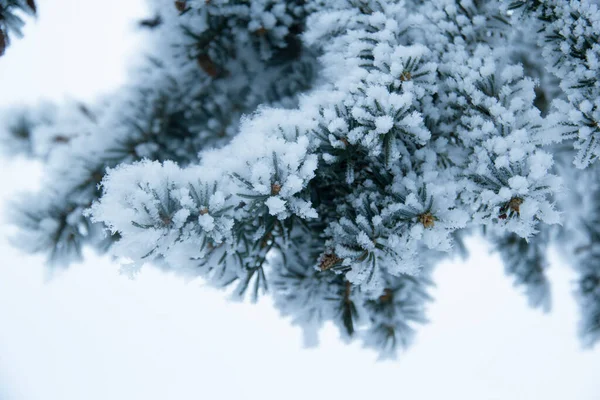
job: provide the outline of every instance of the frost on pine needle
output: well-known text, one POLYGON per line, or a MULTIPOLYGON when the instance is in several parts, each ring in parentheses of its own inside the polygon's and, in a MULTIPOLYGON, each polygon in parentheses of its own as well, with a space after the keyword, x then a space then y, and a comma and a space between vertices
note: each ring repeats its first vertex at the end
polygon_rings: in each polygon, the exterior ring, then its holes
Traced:
POLYGON ((1 119, 0 139, 8 151, 43 159, 49 167, 41 195, 32 194, 19 204, 14 220, 22 228, 16 240, 28 251, 48 253, 57 265, 79 258, 83 245, 110 250, 133 274, 146 263, 191 279, 197 277, 228 290, 235 300, 271 293, 280 312, 305 330, 307 344, 315 344, 319 327, 331 320, 346 340, 357 339, 389 358, 411 343, 417 324, 424 322, 430 272, 443 258, 465 253, 462 239, 480 231, 501 255, 508 275, 533 306, 549 310, 551 294, 546 274, 547 250, 553 242, 570 256, 581 276, 576 294, 582 307, 581 335, 590 345, 599 339, 600 277, 595 250, 600 237, 596 232, 600 108, 598 83, 600 12, 592 0, 499 1, 443 0, 428 2, 373 0, 348 1, 194 0, 170 2, 150 1, 161 21, 148 32, 151 50, 147 62, 127 86, 92 106, 65 105, 47 114, 33 110, 10 111, 1 119))

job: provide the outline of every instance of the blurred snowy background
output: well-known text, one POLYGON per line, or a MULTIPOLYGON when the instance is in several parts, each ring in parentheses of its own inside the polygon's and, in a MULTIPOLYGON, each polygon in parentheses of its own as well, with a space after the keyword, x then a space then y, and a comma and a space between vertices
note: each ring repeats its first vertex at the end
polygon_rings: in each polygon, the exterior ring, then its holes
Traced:
MULTIPOLYGON (((320 347, 304 350, 300 331, 278 316, 267 299, 256 305, 229 302, 224 294, 194 282, 187 283, 147 267, 134 282, 118 274, 118 265, 89 253, 85 263, 50 277, 42 258, 23 255, 7 243, 12 228, 0 221, 0 400, 191 399, 379 399, 384 398, 486 400, 600 400, 600 349, 582 351, 576 335, 577 310, 572 294, 574 275, 555 255, 549 273, 552 284, 553 309, 546 315, 529 308, 525 298, 512 288, 498 257, 476 240, 470 240, 471 259, 441 264, 435 274, 435 301, 429 308, 430 323, 419 330, 415 344, 396 361, 377 362, 375 353, 342 343, 332 328, 322 331, 320 347)), ((40 0, 38 21, 28 21, 24 39, 15 41, 0 62, 0 106, 37 103, 40 99, 59 101, 71 99, 87 101, 116 88, 126 80, 128 68, 143 55, 144 33, 136 28, 136 19, 151 16, 143 0, 40 0)), ((18 191, 35 186, 44 177, 41 167, 26 161, 0 159, 0 202, 4 202, 18 191)))

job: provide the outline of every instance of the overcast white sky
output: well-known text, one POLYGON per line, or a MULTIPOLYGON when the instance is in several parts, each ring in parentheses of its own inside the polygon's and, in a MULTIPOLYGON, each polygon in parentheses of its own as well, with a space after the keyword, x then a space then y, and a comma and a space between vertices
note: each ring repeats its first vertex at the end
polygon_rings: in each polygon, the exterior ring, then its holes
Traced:
MULTIPOLYGON (((11 228, 0 222, 0 400, 236 399, 356 399, 565 400, 598 400, 600 396, 600 349, 582 351, 576 336, 577 307, 571 295, 575 274, 559 262, 554 262, 550 271, 555 305, 548 316, 529 308, 524 297, 511 287, 498 258, 491 255, 484 245, 474 240, 469 244, 473 255, 468 262, 444 263, 435 273, 435 301, 430 308, 430 323, 420 329, 415 345, 396 362, 377 362, 375 354, 356 345, 343 345, 332 328, 324 330, 319 348, 303 350, 300 332, 278 316, 267 300, 258 305, 230 303, 222 293, 147 269, 133 282, 117 273, 118 266, 90 254, 84 265, 77 265, 49 281, 41 258, 22 255, 6 243, 11 228)), ((66 97, 86 100, 115 88, 126 80, 126 65, 141 49, 141 35, 133 30, 133 17, 145 16, 143 0, 40 0, 40 18, 26 28, 26 38, 15 42, 0 61, 0 105, 36 102, 40 97, 58 100, 66 97)), ((40 167, 21 160, 0 160, 0 202, 16 191, 35 186, 43 174, 40 167)))

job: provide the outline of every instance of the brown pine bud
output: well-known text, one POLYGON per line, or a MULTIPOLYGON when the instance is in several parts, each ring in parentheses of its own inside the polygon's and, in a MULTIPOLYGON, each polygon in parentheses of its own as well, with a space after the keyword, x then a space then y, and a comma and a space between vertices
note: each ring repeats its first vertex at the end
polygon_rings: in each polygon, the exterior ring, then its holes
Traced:
POLYGON ((267 33, 267 29, 261 26, 261 27, 254 31, 255 34, 259 36, 262 36, 266 34, 267 33))
POLYGON ((391 301, 393 297, 393 292, 391 289, 387 288, 385 290, 384 288, 384 293, 379 297, 379 301, 382 303, 387 303, 391 301))
POLYGON ((272 233, 269 233, 261 240, 260 244, 260 248, 263 249, 272 244, 273 242, 273 237, 272 233))
POLYGON ((202 54, 198 56, 197 60, 198 64, 202 69, 202 70, 210 76, 214 78, 216 78, 219 74, 219 70, 217 66, 211 59, 207 54, 202 54))
POLYGON ((411 75, 410 71, 403 71, 400 76, 400 80, 404 82, 405 81, 410 81, 412 79, 412 75, 411 75))
POLYGON ((434 226, 436 218, 429 212, 419 215, 419 222, 426 228, 431 228, 434 226))
POLYGON ((159 217, 162 222, 165 226, 170 226, 172 222, 172 220, 171 216, 162 214, 160 214, 159 217))
POLYGON ((271 195, 274 196, 279 194, 281 190, 281 185, 280 185, 277 183, 273 183, 271 187, 271 195))
POLYGON ((522 198, 518 197, 514 197, 509 201, 508 206, 509 208, 512 213, 517 213, 515 214, 520 215, 520 205, 522 205, 524 201, 522 198))
POLYGON ((342 260, 336 255, 332 253, 323 256, 319 265, 319 269, 322 271, 325 271, 331 268, 342 260))
POLYGON ((185 1, 177 0, 179 1, 175 1, 175 6, 177 10, 181 13, 183 13, 186 9, 187 8, 186 1, 185 1))
POLYGON ((199 212, 200 215, 203 215, 208 214, 209 211, 208 208, 204 207, 206 208, 202 208, 199 212))

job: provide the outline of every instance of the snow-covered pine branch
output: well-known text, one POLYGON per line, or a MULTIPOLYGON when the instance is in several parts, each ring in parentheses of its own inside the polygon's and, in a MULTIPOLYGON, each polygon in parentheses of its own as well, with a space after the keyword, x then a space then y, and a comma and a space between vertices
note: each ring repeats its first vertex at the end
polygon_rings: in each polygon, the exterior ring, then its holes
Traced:
POLYGON ((299 51, 297 32, 290 30, 292 26, 302 24, 303 14, 294 7, 274 7, 273 28, 277 33, 260 32, 249 36, 245 26, 258 17, 252 15, 279 2, 270 1, 252 10, 241 1, 239 7, 206 6, 201 2, 189 2, 184 9, 160 1, 154 4, 164 22, 148 34, 155 47, 131 84, 103 100, 92 118, 75 128, 71 120, 76 115, 80 119, 79 104, 64 111, 65 117, 58 118, 54 124, 36 124, 36 118, 29 118, 30 128, 25 139, 20 139, 11 120, 0 136, 6 142, 34 149, 32 156, 44 156, 49 150, 46 142, 52 142, 57 154, 48 159, 48 184, 43 187, 44 196, 26 195, 38 199, 34 204, 27 202, 25 207, 18 206, 13 218, 24 229, 16 241, 29 244, 34 236, 40 244, 35 250, 49 253, 52 264, 65 264, 79 259, 82 245, 89 244, 104 249, 108 243, 103 236, 96 237, 98 230, 81 228, 94 225, 82 213, 101 193, 96 189, 107 169, 145 159, 174 161, 181 165, 187 165, 197 160, 200 149, 221 146, 235 136, 241 115, 254 111, 261 103, 290 108, 297 103, 296 94, 309 88, 314 78, 315 58, 309 51, 299 51), (196 12, 190 9, 198 4, 196 12), (293 48, 286 51, 286 44, 293 48))
POLYGON ((525 23, 533 25, 534 29, 542 34, 537 34, 539 47, 543 49, 542 54, 547 70, 559 79, 562 96, 556 99, 553 105, 553 114, 548 119, 547 124, 555 130, 552 136, 557 140, 573 140, 577 153, 574 161, 577 168, 585 168, 600 156, 600 84, 598 80, 600 72, 600 11, 598 2, 591 0, 577 0, 573 1, 549 0, 541 1, 519 0, 510 4, 507 8, 512 11, 516 11, 513 17, 518 24, 520 19, 525 19, 525 23))
POLYGON ((595 221, 600 211, 592 206, 574 210, 562 187, 594 204, 590 188, 597 184, 596 149, 598 87, 596 61, 599 10, 592 2, 439 0, 434 2, 377 0, 295 1, 189 0, 172 2, 152 1, 160 17, 149 34, 155 49, 133 83, 99 104, 72 112, 59 112, 44 120, 25 111, 8 120, 3 138, 24 153, 47 160, 49 169, 43 197, 31 195, 19 207, 20 242, 29 250, 49 252, 53 260, 62 264, 78 257, 82 245, 109 248, 131 274, 147 263, 189 278, 200 277, 220 287, 231 285, 235 298, 271 293, 279 310, 305 329, 309 343, 324 322, 333 321, 346 339, 358 338, 388 357, 411 342, 415 324, 423 322, 430 271, 439 261, 463 251, 462 238, 480 231, 495 245, 516 285, 523 287, 531 304, 547 310, 550 304, 545 255, 552 240, 574 230, 580 233, 577 240, 553 242, 578 255, 582 275, 583 337, 597 340, 600 276, 591 251, 599 239, 591 224, 578 225, 575 220, 595 221), (530 39, 537 29, 545 33, 540 42, 530 39), (588 186, 574 185, 584 173, 588 186), (575 157, 578 167, 590 167, 583 173, 571 164, 575 157), (65 131, 59 144, 50 138, 65 131))

